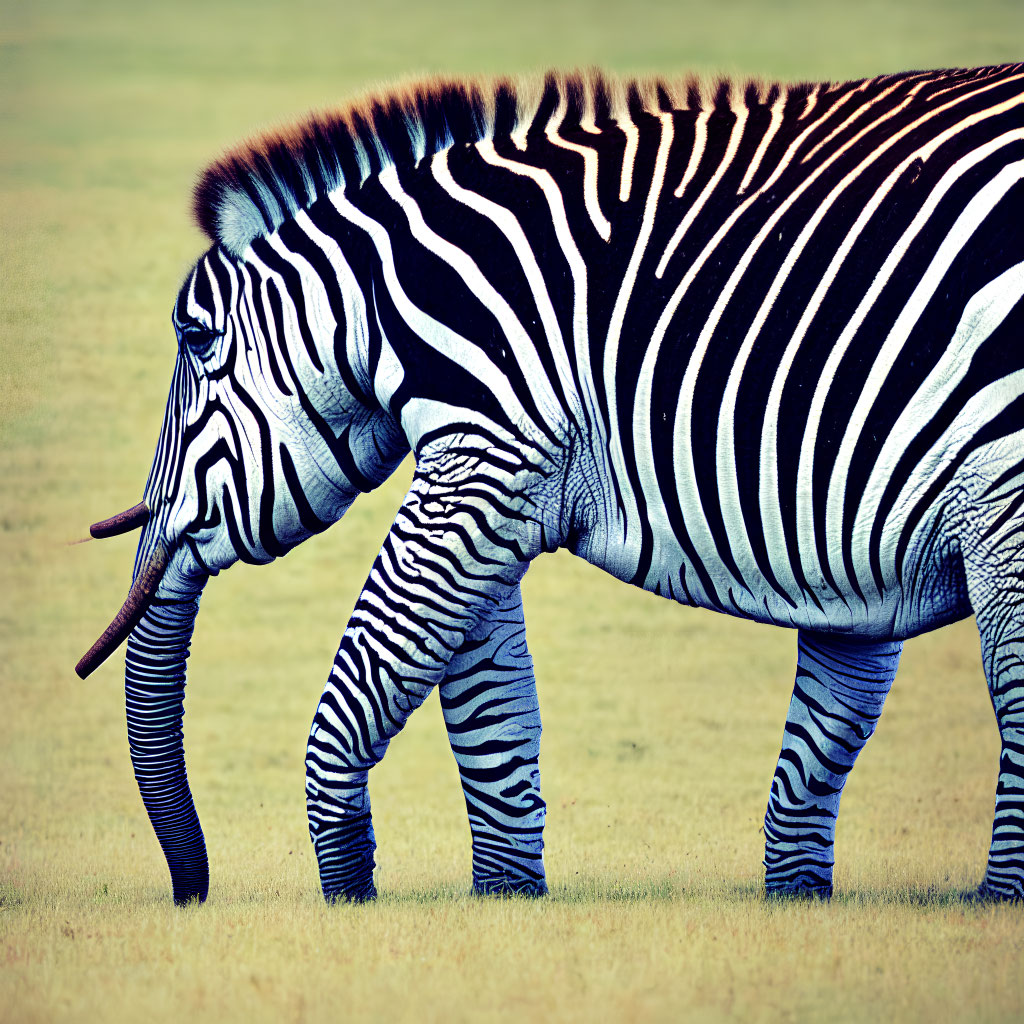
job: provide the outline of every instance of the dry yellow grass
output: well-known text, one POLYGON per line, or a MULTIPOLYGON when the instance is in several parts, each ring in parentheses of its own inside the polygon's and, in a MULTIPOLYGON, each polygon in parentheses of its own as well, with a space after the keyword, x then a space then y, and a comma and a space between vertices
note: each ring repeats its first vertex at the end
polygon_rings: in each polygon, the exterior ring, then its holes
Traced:
POLYGON ((45 944, 8 944, 8 962, 21 976, 5 994, 6 1020, 96 1019, 297 1021, 314 1020, 718 1020, 1010 1020, 1018 1012, 1019 935, 1006 911, 912 907, 897 901, 873 900, 841 906, 766 906, 728 889, 688 896, 640 885, 632 895, 600 900, 570 891, 545 904, 469 900, 446 892, 411 890, 368 907, 329 911, 295 881, 278 896, 260 891, 219 906, 177 912, 163 904, 118 901, 35 915, 26 922, 45 944))
MULTIPOLYGON (((0 727, 8 767, 2 853, 0 1000, 9 1020, 193 1019, 198 1020, 442 1019, 661 1020, 678 1019, 1011 1020, 1019 1016, 1024 924, 1019 907, 964 907, 956 897, 979 879, 987 843, 996 760, 996 735, 969 622, 911 643, 887 712, 848 785, 839 832, 836 897, 829 906, 766 903, 760 895, 760 822, 789 690, 793 635, 685 610, 629 590, 565 556, 542 559, 528 576, 527 603, 546 725, 542 759, 549 813, 547 858, 553 895, 542 902, 470 898, 468 829, 435 698, 414 717, 373 777, 382 898, 373 907, 323 907, 304 821, 301 760, 306 729, 343 610, 331 582, 360 561, 339 529, 270 570, 237 570, 211 587, 195 655, 186 729, 193 785, 210 844, 213 881, 209 903, 180 912, 169 904, 166 869, 137 797, 125 749, 117 664, 85 686, 67 676, 72 641, 56 641, 34 677, 6 683, 11 715, 0 727)), ((352 526, 357 535, 382 514, 390 496, 382 493, 352 526)), ((71 550, 79 571, 103 551, 92 545, 71 550)))
POLYGON ((236 568, 212 584, 203 600, 187 703, 186 738, 192 783, 210 847, 213 880, 209 903, 181 911, 170 906, 168 875, 130 774, 118 660, 81 684, 71 668, 126 593, 132 541, 65 547, 89 522, 137 501, 152 454, 174 353, 167 315, 182 273, 202 243, 186 219, 189 185, 203 162, 256 126, 348 95, 380 77, 410 71, 513 71, 601 62, 619 71, 732 70, 790 77, 823 77, 1019 57, 1024 21, 1014 0, 781 5, 767 21, 760 5, 521 3, 515 10, 458 0, 447 20, 432 5, 308 3, 283 20, 279 8, 253 0, 151 7, 101 0, 84 8, 54 0, 4 9, 0 89, 0 246, 0 793, 0 1021, 19 1021, 594 1020, 1020 1020, 1024 910, 961 905, 956 895, 979 882, 990 830, 998 745, 971 622, 911 642, 883 720, 849 782, 839 827, 835 898, 830 905, 764 903, 759 890, 763 811, 792 683, 795 636, 682 609, 627 588, 562 554, 539 560, 524 584, 545 725, 542 753, 551 898, 533 903, 469 898, 469 835, 435 697, 414 718, 372 777, 383 897, 372 907, 324 907, 305 825, 302 758, 310 719, 346 616, 402 492, 402 479, 360 501, 341 526, 267 569, 236 568))

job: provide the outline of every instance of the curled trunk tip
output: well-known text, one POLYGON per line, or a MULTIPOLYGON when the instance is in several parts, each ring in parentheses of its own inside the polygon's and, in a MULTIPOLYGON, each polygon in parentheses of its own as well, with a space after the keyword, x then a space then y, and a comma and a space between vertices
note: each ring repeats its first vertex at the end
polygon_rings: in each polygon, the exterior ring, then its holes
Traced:
POLYGON ((138 574, 122 607, 109 626, 76 665, 75 670, 80 678, 85 679, 117 649, 139 622, 150 605, 168 564, 168 557, 163 545, 159 545, 138 574))
POLYGON ((91 524, 90 533, 93 538, 99 539, 126 533, 144 526, 150 519, 150 510, 144 501, 110 518, 91 524))

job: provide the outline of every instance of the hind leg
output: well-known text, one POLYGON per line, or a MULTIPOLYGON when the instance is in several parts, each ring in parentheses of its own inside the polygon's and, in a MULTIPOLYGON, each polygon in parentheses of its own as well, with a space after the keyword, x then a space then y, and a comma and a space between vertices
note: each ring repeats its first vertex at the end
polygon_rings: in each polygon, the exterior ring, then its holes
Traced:
POLYGON ((986 503, 973 543, 966 545, 964 559, 970 600, 979 629, 984 668, 1001 740, 1001 748, 992 837, 986 872, 979 893, 984 896, 1008 899, 1024 899, 1024 494, 1020 493, 986 503))
POLYGON ((499 605, 483 617, 449 664, 440 697, 451 746, 459 768, 472 835, 474 891, 478 893, 540 895, 547 893, 542 852, 545 805, 540 793, 539 752, 541 725, 532 660, 527 647, 520 587, 510 588, 499 605))
POLYGON ((800 631, 796 682, 787 717, 782 750, 773 780, 765 820, 766 891, 771 895, 796 894, 831 896, 835 827, 842 788, 857 756, 875 728, 898 665, 902 643, 894 641, 867 641, 860 638, 800 631))

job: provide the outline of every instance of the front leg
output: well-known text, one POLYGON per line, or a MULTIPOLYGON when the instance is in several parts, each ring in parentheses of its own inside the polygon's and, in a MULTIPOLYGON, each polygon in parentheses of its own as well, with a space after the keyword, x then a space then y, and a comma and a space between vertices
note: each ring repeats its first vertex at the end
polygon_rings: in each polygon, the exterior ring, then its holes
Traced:
POLYGON ((541 725, 532 661, 527 647, 520 587, 510 587, 500 604, 483 617, 450 662, 440 697, 452 750, 458 764, 470 823, 473 849, 473 888, 476 893, 542 895, 547 892, 543 860, 543 831, 546 807, 540 793, 539 753, 541 725))
POLYGON ((478 625, 508 603, 529 562, 542 548, 542 531, 525 496, 534 468, 495 469, 495 458, 475 458, 449 449, 433 459, 423 454, 411 488, 366 582, 343 638, 312 725, 306 757, 306 787, 309 822, 325 898, 359 900, 373 898, 374 841, 366 774, 382 758, 390 741, 435 685, 444 680, 450 661, 478 625))

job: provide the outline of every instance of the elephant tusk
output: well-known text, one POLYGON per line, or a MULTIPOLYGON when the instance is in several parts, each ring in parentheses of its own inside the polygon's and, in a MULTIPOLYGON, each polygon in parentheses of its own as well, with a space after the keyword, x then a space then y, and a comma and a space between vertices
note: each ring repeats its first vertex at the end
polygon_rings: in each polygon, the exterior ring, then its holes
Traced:
POLYGON ((109 626, 76 665, 75 670, 79 677, 84 679, 109 657, 129 635, 142 618, 151 603, 168 564, 169 559, 163 545, 158 545, 155 551, 139 573, 131 588, 123 606, 109 626))
POLYGON ((151 513, 145 502, 141 502, 135 506, 110 518, 94 523, 90 528, 90 533, 93 538, 102 538, 119 535, 142 527, 149 521, 151 513))

